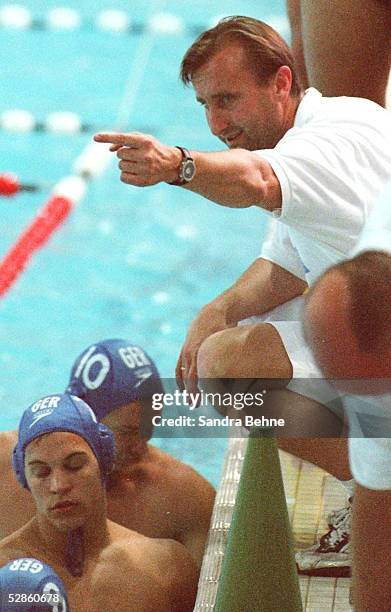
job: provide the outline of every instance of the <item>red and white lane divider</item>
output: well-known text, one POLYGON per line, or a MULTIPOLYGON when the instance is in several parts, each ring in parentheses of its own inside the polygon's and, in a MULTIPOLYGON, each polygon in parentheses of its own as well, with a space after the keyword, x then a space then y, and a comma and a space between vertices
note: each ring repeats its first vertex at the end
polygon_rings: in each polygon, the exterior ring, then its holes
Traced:
MULTIPOLYGON (((6 293, 24 269, 35 251, 45 243, 56 229, 61 225, 75 206, 80 202, 86 191, 88 182, 102 174, 108 166, 113 156, 109 145, 105 145, 91 141, 73 163, 73 175, 65 178, 58 182, 55 186, 47 202, 20 236, 5 256, 0 264, 0 297, 6 293)), ((125 85, 124 94, 118 109, 117 119, 114 126, 115 131, 124 131, 129 122, 136 98, 141 87, 152 47, 154 38, 154 32, 149 30, 141 40, 125 85)), ((164 0, 153 0, 150 7, 152 20, 156 17, 164 0)), ((4 25, 4 13, 0 12, 0 25, 4 25)), ((8 186, 11 190, 16 188, 8 186)))
POLYGON ((31 184, 21 183, 19 179, 16 174, 12 173, 2 173, 0 176, 0 196, 7 197, 11 197, 22 191, 31 192, 36 192, 41 190, 41 186, 35 184, 31 184))
MULTIPOLYGON (((24 269, 36 250, 42 246, 65 220, 73 209, 82 199, 86 191, 88 181, 98 176, 106 169, 112 156, 108 148, 97 143, 93 142, 85 148, 80 156, 75 161, 73 167, 75 175, 64 178, 55 185, 48 200, 38 212, 32 221, 19 237, 15 243, 6 254, 0 264, 0 297, 6 293, 24 269)), ((13 180, 2 174, 2 179, 3 190, 8 191, 7 195, 12 195, 19 190, 17 179, 13 180)))
POLYGON ((34 252, 46 242, 58 226, 62 224, 73 208, 83 196, 85 189, 85 182, 82 178, 73 176, 62 180, 56 186, 50 198, 39 211, 31 223, 22 233, 16 242, 8 252, 0 264, 0 296, 4 295, 24 269, 34 252))

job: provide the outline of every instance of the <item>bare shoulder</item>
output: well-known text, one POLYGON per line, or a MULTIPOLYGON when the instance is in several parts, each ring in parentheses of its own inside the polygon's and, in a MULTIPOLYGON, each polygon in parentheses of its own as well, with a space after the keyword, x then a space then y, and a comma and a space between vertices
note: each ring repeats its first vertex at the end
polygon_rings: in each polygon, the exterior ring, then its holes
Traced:
POLYGON ((17 441, 17 431, 8 431, 6 432, 0 432, 0 459, 1 467, 11 466, 11 462, 12 452, 15 445, 17 441))
POLYGON ((181 544, 172 540, 152 539, 125 529, 119 538, 107 547, 101 554, 92 579, 92 590, 94 605, 93 611, 104 609, 108 612, 120 609, 129 611, 135 609, 132 605, 144 612, 185 612, 193 610, 198 576, 198 571, 192 557, 181 544))
POLYGON ((148 537, 138 532, 129 529, 108 520, 112 543, 102 551, 101 558, 107 560, 121 557, 124 561, 127 560, 130 564, 137 565, 144 562, 147 552, 148 563, 151 568, 154 562, 158 564, 162 561, 175 563, 191 559, 191 557, 182 544, 172 539, 156 538, 148 537))
POLYGON ((161 566, 162 561, 167 568, 167 563, 173 567, 184 562, 188 562, 192 567, 193 563, 192 558, 183 545, 173 539, 151 538, 125 528, 121 526, 117 526, 121 529, 116 531, 114 541, 102 551, 100 556, 101 560, 110 561, 122 561, 129 567, 140 568, 145 565, 150 569, 161 566))
POLYGON ((178 487, 181 487, 182 495, 184 490, 187 495, 191 494, 198 499, 201 492, 208 497, 214 498, 215 491, 211 484, 198 472, 191 466, 183 462, 169 454, 157 448, 151 446, 152 457, 155 463, 159 466, 162 476, 164 476, 165 486, 171 486, 177 495, 178 487))
POLYGON ((22 528, 4 538, 0 540, 0 567, 6 564, 11 560, 16 558, 25 556, 29 556, 31 552, 26 545, 25 534, 25 527, 22 528))

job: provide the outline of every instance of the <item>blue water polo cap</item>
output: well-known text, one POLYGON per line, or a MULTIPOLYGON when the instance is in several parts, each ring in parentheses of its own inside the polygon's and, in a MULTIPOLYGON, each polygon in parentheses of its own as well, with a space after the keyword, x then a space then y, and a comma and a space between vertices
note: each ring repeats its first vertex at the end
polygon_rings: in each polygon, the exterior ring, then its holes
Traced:
POLYGON ((151 427, 151 413, 150 400, 153 394, 164 392, 161 380, 157 369, 153 361, 141 347, 123 339, 108 339, 92 345, 85 350, 76 360, 71 371, 70 381, 66 391, 81 398, 90 405, 99 421, 114 409, 137 400, 141 401, 143 405, 141 433, 144 437, 150 437, 152 431, 148 432, 151 427))
POLYGON ((17 558, 0 569, 0 612, 51 612, 55 609, 59 612, 70 612, 64 584, 51 567, 34 558, 17 558))
POLYGON ((25 410, 19 425, 18 440, 13 452, 13 466, 17 477, 22 486, 28 488, 25 475, 24 460, 25 450, 28 444, 35 439, 45 434, 55 432, 71 432, 81 437, 89 444, 99 463, 103 478, 109 474, 113 467, 114 455, 114 439, 111 430, 103 424, 97 422, 96 416, 88 405, 80 398, 67 394, 59 394, 45 397, 37 401, 25 410))

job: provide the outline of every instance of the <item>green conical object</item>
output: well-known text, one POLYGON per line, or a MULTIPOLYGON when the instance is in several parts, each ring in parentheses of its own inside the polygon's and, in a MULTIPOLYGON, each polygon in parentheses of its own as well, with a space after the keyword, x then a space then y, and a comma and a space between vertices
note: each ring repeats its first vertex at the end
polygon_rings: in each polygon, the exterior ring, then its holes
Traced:
POLYGON ((302 605, 294 555, 293 542, 287 509, 277 445, 271 429, 258 429, 251 432, 245 457, 224 559, 214 612, 302 612, 302 605))

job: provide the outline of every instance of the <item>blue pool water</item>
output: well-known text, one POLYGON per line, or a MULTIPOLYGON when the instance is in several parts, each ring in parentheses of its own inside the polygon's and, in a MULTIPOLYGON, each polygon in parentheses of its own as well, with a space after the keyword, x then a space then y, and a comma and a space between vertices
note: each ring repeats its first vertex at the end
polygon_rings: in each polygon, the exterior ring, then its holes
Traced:
MULTIPOLYGON (((72 361, 88 344, 107 337, 126 337, 144 346, 155 360, 163 376, 172 378, 176 359, 189 324, 199 308, 231 283, 258 254, 266 226, 265 216, 255 208, 239 211, 222 208, 177 188, 161 185, 146 189, 131 188, 120 183, 115 162, 104 175, 90 184, 87 194, 63 226, 36 256, 0 304, 0 389, 1 413, 0 430, 16 427, 21 411, 37 398, 64 389, 72 361)), ((182 56, 196 36, 190 27, 207 27, 214 16, 239 13, 255 16, 278 26, 282 34, 287 37, 284 0, 205 1, 165 0, 100 1, 99 9, 130 9, 133 22, 144 25, 153 13, 167 12, 177 15, 187 26, 183 34, 154 36, 145 61, 145 69, 133 93, 129 75, 138 74, 134 62, 140 60, 140 45, 145 44, 145 36, 104 32, 93 26, 98 4, 90 0, 68 0, 67 7, 76 9, 83 18, 80 30, 57 31, 41 28, 22 31, 3 28, 0 43, 0 78, 3 83, 0 112, 13 108, 28 110, 41 122, 54 111, 72 111, 97 129, 113 129, 121 104, 130 99, 128 130, 147 131, 168 144, 180 144, 194 149, 219 150, 222 145, 209 134, 201 107, 195 103, 193 92, 182 87, 178 80, 178 69, 182 56)), ((2 147, 0 171, 13 171, 24 181, 49 185, 72 173, 72 163, 91 139, 91 134, 64 136, 42 133, 21 134, 0 132, 2 147)), ((37 194, 24 194, 1 200, 0 258, 4 255, 47 198, 50 189, 37 194)), ((192 464, 216 485, 226 441, 194 439, 155 440, 157 444, 192 464)), ((59 5, 55 0, 30 0, 23 5, 30 9, 36 21, 43 23, 49 9, 59 5)))

